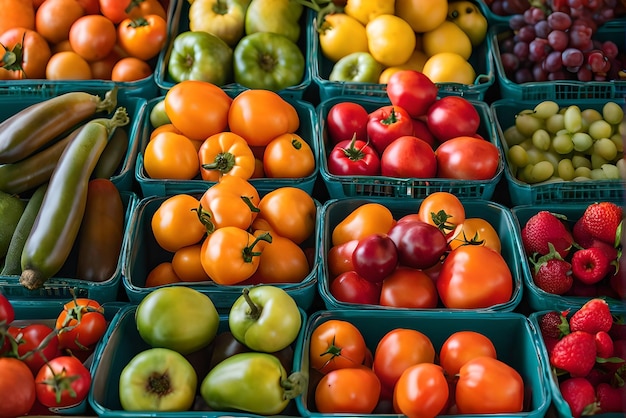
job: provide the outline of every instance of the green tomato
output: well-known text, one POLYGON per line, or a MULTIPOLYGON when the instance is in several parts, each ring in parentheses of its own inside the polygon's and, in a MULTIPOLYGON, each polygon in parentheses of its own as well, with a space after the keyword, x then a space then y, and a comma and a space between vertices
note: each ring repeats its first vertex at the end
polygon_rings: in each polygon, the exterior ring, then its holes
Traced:
POLYGON ((176 82, 187 80, 197 80, 209 82, 219 86, 229 83, 232 79, 233 51, 224 41, 214 34, 202 31, 186 31, 177 35, 173 43, 168 63, 168 72, 171 78, 176 82))
POLYGON ((235 48, 233 54, 234 76, 235 82, 252 89, 263 89, 278 91, 299 84, 304 77, 305 65, 304 55, 297 44, 282 35, 269 32, 258 32, 242 38, 235 48))
POLYGON ((252 0, 248 7, 245 18, 245 34, 248 35, 259 32, 269 32, 284 35, 294 43, 298 41, 301 29, 299 21, 304 9, 303 5, 297 1, 291 0, 252 0))
POLYGON ((207 375, 201 383, 200 392, 202 397, 213 410, 224 411, 236 410, 265 415, 272 415, 281 413, 287 406, 290 400, 302 394, 306 387, 306 379, 301 373, 293 373, 289 376, 278 358, 271 354, 255 352, 235 354, 218 363, 207 375))
POLYGON ((269 353, 281 350, 293 343, 299 334, 302 323, 300 311, 294 299, 284 289, 271 285, 263 285, 243 289, 243 294, 233 304, 228 315, 229 327, 234 337, 252 350, 269 353))
POLYGON ((163 99, 161 99, 154 105, 150 112, 149 117, 152 128, 156 128, 165 124, 171 123, 171 122, 165 110, 165 103, 163 99))
POLYGON ((183 354, 191 353, 209 345, 216 336, 220 320, 219 315, 211 299, 206 295, 192 288, 181 286, 172 286, 154 289, 138 304, 135 316, 138 331, 143 340, 151 346, 171 349, 183 354))
POLYGON ((237 44, 244 34, 244 23, 246 12, 247 4, 239 0, 195 0, 190 4, 189 15, 189 26, 191 31, 202 31, 214 34, 227 43, 231 47, 237 44))
POLYGON ((345 56, 335 63, 329 76, 329 81, 352 82, 378 83, 378 81, 383 69, 382 65, 368 52, 354 52, 345 56))
POLYGON ((197 376, 193 367, 185 357, 176 351, 164 348, 153 348, 141 352, 131 359, 121 372, 119 383, 119 395, 122 408, 127 411, 141 411, 169 412, 188 411, 194 403, 197 386, 197 376))

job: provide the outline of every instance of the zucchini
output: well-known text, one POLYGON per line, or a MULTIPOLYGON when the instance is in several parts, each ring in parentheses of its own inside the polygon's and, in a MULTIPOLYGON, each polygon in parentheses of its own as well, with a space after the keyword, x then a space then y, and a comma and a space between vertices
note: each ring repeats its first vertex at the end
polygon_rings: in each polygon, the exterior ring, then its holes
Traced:
POLYGON ((27 289, 33 290, 42 287, 48 279, 59 271, 67 259, 76 240, 85 210, 89 179, 110 137, 116 128, 128 124, 129 118, 125 108, 118 107, 111 119, 101 118, 88 121, 78 135, 66 148, 53 172, 39 212, 24 246, 21 259, 22 272, 19 281, 27 289))
POLYGON ((117 106, 117 86, 107 92, 103 100, 100 96, 83 92, 69 92, 32 105, 22 110, 0 123, 0 164, 13 163, 25 158, 32 154, 56 138, 97 113, 103 111, 109 113, 117 106))
POLYGON ((0 275, 21 275, 21 256, 25 241, 30 232, 41 205, 47 186, 46 182, 36 189, 26 204, 25 210, 20 218, 16 228, 11 239, 5 259, 5 263, 0 275))

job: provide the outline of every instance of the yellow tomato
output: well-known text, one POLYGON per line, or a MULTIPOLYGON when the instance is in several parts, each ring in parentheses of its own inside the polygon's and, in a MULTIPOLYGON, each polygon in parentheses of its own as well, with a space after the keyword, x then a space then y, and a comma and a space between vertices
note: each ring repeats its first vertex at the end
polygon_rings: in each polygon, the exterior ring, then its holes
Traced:
POLYGON ((393 15, 395 12, 394 1, 388 0, 348 0, 344 8, 344 12, 356 19, 364 25, 366 25, 369 21, 378 16, 384 14, 389 14, 393 15))
POLYGON ((486 18, 482 13, 477 5, 469 1, 455 1, 449 3, 448 12, 448 19, 456 24, 467 34, 471 41, 473 46, 477 46, 481 44, 486 36, 488 28, 488 23, 486 18))
POLYGON ((476 77, 475 71, 470 63, 461 56, 455 53, 447 52, 443 52, 431 56, 424 65, 422 72, 426 75, 435 83, 457 83, 469 85, 473 84, 476 77))
POLYGON ((406 69, 419 71, 420 73, 423 69, 423 67, 428 58, 424 52, 418 49, 416 49, 406 63, 396 66, 388 67, 382 72, 379 78, 379 83, 383 84, 387 84, 389 79, 395 72, 406 69))
POLYGON ((446 20, 448 9, 448 0, 395 0, 395 14, 409 23, 415 32, 421 33, 429 31, 439 26, 442 22, 446 20))
POLYGON ((485 219, 476 217, 474 218, 468 218, 463 222, 461 230, 449 244, 451 250, 463 245, 483 245, 499 252, 501 251, 501 242, 498 234, 494 227, 485 219))
POLYGON ((436 28, 423 34, 422 39, 422 46, 423 50, 429 57, 441 52, 453 52, 458 54, 467 60, 470 56, 472 52, 472 45, 468 36, 461 28, 451 21, 445 21, 436 28))
POLYGON ((368 52, 368 43, 365 26, 355 18, 343 13, 336 13, 326 15, 319 31, 319 35, 320 47, 323 55, 331 61, 336 62, 340 59, 354 52, 368 52))
POLYGON ((385 14, 376 17, 369 22, 366 26, 366 31, 369 51, 378 62, 385 66, 392 66, 404 64, 411 57, 416 45, 416 38, 415 34, 408 23, 399 17, 391 14, 385 14))

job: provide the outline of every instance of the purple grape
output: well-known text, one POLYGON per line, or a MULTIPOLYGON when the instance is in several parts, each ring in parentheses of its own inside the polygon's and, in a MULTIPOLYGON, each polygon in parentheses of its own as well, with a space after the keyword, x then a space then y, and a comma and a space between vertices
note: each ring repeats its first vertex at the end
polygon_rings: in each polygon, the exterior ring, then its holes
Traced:
POLYGON ((579 50, 575 48, 566 48, 561 55, 562 62, 564 66, 569 67, 574 67, 579 68, 584 62, 584 54, 579 50))
POLYGON ((577 73, 577 79, 580 81, 587 82, 592 80, 593 78, 593 74, 591 70, 586 66, 581 66, 583 67, 580 67, 577 73))
POLYGON ((587 26, 577 25, 569 30, 569 46, 580 49, 584 51, 592 45, 591 37, 593 32, 591 28, 587 26))
POLYGON ((547 20, 543 20, 534 25, 535 32, 535 36, 540 38, 547 39, 548 36, 551 31, 551 29, 548 24, 547 20))
POLYGON ((568 0, 567 4, 568 2, 569 7, 574 9, 581 8, 583 7, 582 0, 568 0))
POLYGON ((568 45, 569 41, 569 37, 567 33, 561 30, 553 30, 548 36, 548 40, 549 44, 553 50, 558 51, 563 51, 568 45))
POLYGON ((547 21, 550 27, 554 30, 558 30, 565 31, 571 27, 572 21, 571 17, 567 13, 561 12, 554 12, 547 16, 547 21))
POLYGON ((548 54, 546 58, 542 63, 542 67, 546 72, 551 73, 555 73, 561 70, 563 66, 561 56, 561 51, 553 51, 548 54))
POLYGON ((500 47, 501 52, 512 52, 516 41, 514 38, 507 38, 502 40, 499 44, 499 49, 500 47))
POLYGON ((530 70, 526 68, 522 68, 515 73, 515 82, 519 84, 534 81, 533 76, 530 70))
POLYGON ((512 73, 516 71, 519 67, 520 62, 519 61, 518 57, 512 53, 503 53, 502 55, 501 53, 501 58, 503 67, 506 73, 512 73))
POLYGON ((520 42, 516 43, 513 49, 513 54, 515 54, 518 58, 520 60, 524 61, 528 59, 529 53, 529 44, 524 42, 520 42))
POLYGON ((588 65, 593 73, 599 73, 608 71, 610 68, 610 63, 601 50, 593 50, 588 53, 586 57, 588 65))
POLYGON ((520 28, 518 32, 517 33, 517 37, 518 41, 525 42, 530 42, 536 38, 536 35, 535 30, 533 25, 527 25, 521 28, 520 28))
POLYGON ((536 38, 529 43, 529 59, 534 62, 538 62, 543 61, 548 54, 550 49, 550 47, 547 40, 539 38, 536 38))
POLYGON ((606 57, 610 59, 614 59, 618 57, 619 51, 618 46, 612 41, 609 40, 602 43, 600 48, 606 57))
POLYGON ((511 16, 509 20, 509 26, 512 30, 516 31, 526 25, 526 23, 522 14, 516 14, 512 16, 511 16))
POLYGON ((598 11, 599 12, 594 13, 593 18, 596 23, 600 25, 601 25, 615 18, 615 13, 614 9, 606 8, 598 11))
POLYGON ((541 63, 537 63, 533 66, 532 71, 533 79, 536 81, 547 81, 548 79, 548 74, 542 67, 541 63))

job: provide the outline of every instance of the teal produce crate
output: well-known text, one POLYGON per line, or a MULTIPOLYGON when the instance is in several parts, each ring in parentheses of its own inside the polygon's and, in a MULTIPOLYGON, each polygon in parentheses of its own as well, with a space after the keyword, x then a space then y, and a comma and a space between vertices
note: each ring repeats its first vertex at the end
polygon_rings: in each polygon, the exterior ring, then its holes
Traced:
MULTIPOLYGON (((319 171, 319 164, 318 158, 320 145, 317 118, 313 105, 301 100, 286 98, 284 99, 296 108, 300 122, 299 128, 296 132, 311 148, 316 159, 316 165, 313 173, 303 178, 257 178, 249 179, 250 183, 256 187, 259 192, 268 192, 280 187, 292 186, 300 188, 312 194, 319 171)), ((134 176, 140 187, 143 196, 167 196, 179 193, 184 193, 190 190, 203 190, 211 186, 214 182, 202 180, 199 173, 194 179, 188 180, 162 179, 151 179, 145 171, 143 163, 143 154, 153 129, 149 117, 151 110, 164 96, 150 100, 147 104, 144 116, 140 123, 141 128, 139 135, 140 145, 135 165, 134 176)), ((239 94, 231 92, 231 97, 239 94)))
MULTIPOLYGON (((303 342, 297 345, 295 354, 298 362, 298 370, 309 373, 309 352, 312 333, 319 325, 331 320, 341 320, 350 322, 360 330, 369 349, 374 352, 379 341, 387 333, 396 328, 414 329, 421 332, 430 338, 437 354, 445 341, 453 332, 469 330, 481 333, 491 339, 496 349, 497 357, 520 373, 528 392, 523 412, 513 414, 498 414, 492 416, 505 417, 544 417, 550 403, 550 394, 543 371, 545 367, 543 358, 539 356, 536 348, 537 340, 536 331, 527 318, 520 314, 508 312, 488 312, 479 314, 467 312, 416 312, 382 311, 375 314, 367 310, 332 310, 328 311, 317 311, 308 317, 303 342)), ((355 414, 323 414, 317 411, 314 404, 313 390, 309 389, 305 395, 296 399, 298 410, 303 417, 351 417, 355 414)), ((398 414, 388 413, 365 415, 375 417, 398 417, 398 414)), ((449 416, 475 416, 488 417, 493 415, 446 415, 449 416)))
MULTIPOLYGON (((532 311, 539 311, 551 309, 566 310, 576 311, 585 304, 590 298, 586 296, 557 295, 546 292, 539 288, 533 281, 531 273, 531 266, 528 260, 528 257, 524 255, 522 266, 524 273, 524 297, 532 311)), ((567 219, 566 223, 571 229, 575 223, 582 215, 588 205, 593 202, 587 203, 547 203, 540 206, 530 205, 519 206, 513 207, 511 211, 519 231, 520 231, 530 218, 540 211, 545 210, 558 214, 564 215, 567 219)), ((619 309, 624 307, 624 301, 610 297, 605 298, 611 309, 619 309)))
MULTIPOLYGON (((120 191, 131 191, 134 180, 134 168, 138 150, 139 143, 138 136, 140 132, 140 124, 144 117, 146 102, 144 98, 126 95, 123 90, 118 89, 117 94, 117 107, 123 106, 127 110, 130 120, 129 124, 117 129, 124 129, 128 135, 128 148, 125 156, 114 174, 110 179, 120 191)), ((3 95, 0 87, 0 122, 14 115, 25 108, 34 104, 39 103, 51 98, 52 97, 44 94, 33 94, 3 95)), ((110 89, 100 87, 94 89, 77 87, 74 91, 83 91, 92 94, 96 94, 103 98, 106 92, 110 91, 110 89)), ((93 116, 94 118, 101 117, 110 117, 100 113, 93 116)))
MULTIPOLYGON (((327 261, 327 255, 332 245, 332 231, 342 220, 358 207, 368 203, 379 203, 389 208, 396 220, 411 213, 417 213, 421 201, 416 200, 409 202, 396 199, 387 199, 381 200, 362 198, 329 199, 322 207, 320 215, 321 221, 318 238, 320 253, 318 289, 322 299, 327 309, 353 309, 376 310, 372 315, 378 315, 379 311, 392 310, 408 312, 413 309, 395 308, 374 305, 356 304, 339 301, 330 293, 330 273, 327 261)), ((501 254, 506 261, 511 271, 514 283, 511 298, 508 302, 482 309, 468 311, 476 312, 497 311, 513 311, 522 300, 523 290, 523 271, 524 256, 518 228, 509 209, 498 203, 481 200, 462 200, 466 214, 466 218, 478 217, 487 220, 497 232, 501 242, 501 254)), ((433 309, 419 309, 419 311, 466 311, 460 309, 448 309, 441 305, 433 309)))
MULTIPOLYGON (((626 179, 606 180, 572 181, 550 181, 534 184, 528 184, 517 179, 506 157, 509 148, 504 138, 504 133, 509 127, 514 126, 516 115, 522 111, 532 109, 545 99, 525 100, 509 99, 498 99, 490 105, 492 116, 497 133, 498 145, 504 158, 504 175, 513 205, 546 204, 557 202, 582 203, 597 200, 607 200, 617 202, 625 202, 626 179)), ((601 111, 603 106, 607 101, 612 100, 624 107, 625 103, 623 99, 606 99, 564 100, 556 100, 560 106, 578 105, 583 110, 588 108, 601 111)))
MULTIPOLYGON (((199 373, 198 378, 198 392, 196 405, 205 407, 182 412, 128 411, 122 409, 119 398, 119 380, 122 370, 134 356, 151 347, 141 337, 137 330, 134 316, 138 306, 131 304, 121 309, 113 319, 101 343, 96 350, 94 362, 91 369, 93 378, 91 391, 88 396, 89 404, 99 417, 139 418, 160 417, 168 418, 201 417, 222 417, 227 416, 261 418, 257 415, 231 411, 209 411, 202 401, 199 392, 200 384, 206 375, 211 346, 206 349, 202 349, 187 356, 199 373)), ((302 321, 301 329, 293 346, 299 345, 304 337, 304 330, 307 318, 305 311, 300 310, 302 321)), ((228 330, 228 314, 221 314, 218 334, 228 330)), ((295 402, 291 401, 283 415, 295 415, 295 402)), ((296 369, 296 358, 294 353, 293 369, 296 369)))
MULTIPOLYGON (((129 230, 129 244, 125 249, 123 257, 123 265, 122 282, 129 300, 134 303, 138 303, 155 288, 145 287, 145 280, 152 268, 165 261, 170 261, 173 255, 160 247, 156 241, 152 232, 150 223, 152 217, 162 202, 166 200, 166 197, 148 197, 140 200, 134 213, 129 230)), ((206 294, 210 296, 218 310, 228 310, 232 304, 241 294, 244 285, 221 285, 211 281, 205 282, 181 282, 170 285, 175 286, 187 286, 206 294)), ((308 309, 313 303, 317 288, 317 258, 314 258, 310 273, 300 283, 282 284, 277 284, 295 299, 298 305, 304 309, 308 309)), ((313 254, 318 254, 318 244, 316 239, 319 227, 319 211, 322 205, 317 202, 318 208, 318 217, 314 233, 300 246, 313 250, 313 254)), ((201 196, 203 192, 189 194, 201 196)))
MULTIPOLYGON (((338 103, 347 102, 353 102, 361 105, 369 112, 373 111, 380 107, 392 104, 387 97, 369 97, 344 95, 327 99, 321 102, 316 108, 320 137, 320 153, 319 157, 320 175, 328 191, 331 198, 355 197, 416 199, 423 198, 434 191, 450 191, 460 198, 473 198, 489 200, 493 197, 496 187, 503 175, 504 165, 502 157, 495 175, 492 179, 480 181, 476 180, 461 180, 438 178, 419 179, 415 178, 397 178, 382 176, 339 176, 330 173, 328 167, 328 156, 333 148, 327 136, 326 125, 326 118, 331 108, 338 103)), ((483 101, 470 100, 478 112, 481 120, 478 132, 482 137, 497 145, 496 133, 489 108, 483 101)))
MULTIPOLYGON (((341 95, 370 96, 386 97, 386 84, 372 83, 330 81, 329 79, 334 63, 323 55, 320 45, 319 36, 316 30, 318 22, 316 13, 310 13, 308 26, 312 28, 311 57, 312 78, 313 82, 318 88, 321 101, 341 95)), ((473 100, 484 100, 487 90, 494 84, 496 75, 490 50, 491 39, 487 37, 480 45, 474 48, 472 54, 468 60, 475 70, 476 76, 473 84, 469 85, 457 83, 437 83, 439 90, 439 96, 457 95, 473 100)))
MULTIPOLYGON (((548 352, 544 341, 539 329, 539 321, 546 313, 556 310, 548 308, 548 309, 532 313, 528 316, 530 321, 537 331, 538 342, 537 347, 543 364, 546 366, 544 370, 545 376, 544 378, 547 384, 551 399, 551 404, 549 409, 552 416, 559 418, 568 418, 572 417, 572 412, 569 405, 562 396, 559 386, 559 377, 553 371, 550 365, 548 352)), ((623 418, 625 413, 605 413, 592 415, 595 417, 604 418, 623 418)), ((620 309, 611 308, 612 315, 620 316, 622 320, 626 318, 626 306, 622 305, 620 309)), ((575 311, 571 311, 568 316, 569 319, 575 311)))
MULTIPOLYGON (((168 69, 168 65, 174 41, 177 35, 189 30, 189 16, 190 2, 186 0, 172 0, 171 9, 171 17, 168 23, 168 34, 166 46, 159 54, 155 72, 155 81, 161 94, 166 94, 169 89, 176 83, 169 74, 168 69)), ((312 37, 314 30, 308 26, 307 17, 309 11, 306 6, 300 19, 301 32, 297 44, 302 52, 305 59, 305 67, 303 77, 299 84, 277 91, 281 96, 296 99, 302 99, 312 83, 310 61, 311 61, 312 37)), ((221 86, 227 92, 236 94, 248 89, 248 88, 238 83, 231 82, 231 83, 221 86)))
MULTIPOLYGON (((488 36, 491 40, 490 45, 495 66, 501 98, 520 100, 566 100, 622 98, 626 97, 626 80, 596 81, 585 82, 573 80, 539 81, 517 83, 509 77, 505 70, 501 57, 500 42, 511 37, 513 33, 508 24, 497 24, 490 27, 488 36)), ((611 40, 616 43, 621 53, 626 52, 626 20, 615 20, 600 27, 592 38, 599 41, 611 40)))
POLYGON ((128 245, 130 223, 137 204, 137 197, 134 192, 122 191, 120 193, 125 210, 125 224, 124 237, 116 270, 110 279, 100 282, 93 282, 75 278, 78 245, 75 244, 66 262, 55 276, 47 280, 42 288, 35 290, 29 290, 19 283, 19 276, 0 276, 0 289, 12 303, 52 303, 72 300, 72 291, 76 297, 84 297, 93 299, 101 303, 117 301, 122 274, 122 260, 125 249, 128 245))

